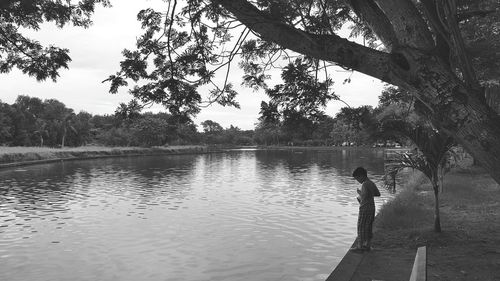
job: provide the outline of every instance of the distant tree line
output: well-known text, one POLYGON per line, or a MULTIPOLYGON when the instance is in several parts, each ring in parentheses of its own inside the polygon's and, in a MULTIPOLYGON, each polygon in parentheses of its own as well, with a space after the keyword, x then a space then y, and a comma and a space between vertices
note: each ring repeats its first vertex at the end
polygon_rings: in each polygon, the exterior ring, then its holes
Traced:
POLYGON ((198 132, 197 127, 190 118, 182 115, 177 116, 166 113, 141 113, 141 107, 133 101, 126 105, 122 103, 112 115, 93 115, 84 111, 77 113, 66 105, 55 99, 42 100, 38 98, 20 95, 12 105, 0 101, 0 145, 9 146, 41 146, 58 147, 90 145, 88 144, 114 146, 148 146, 194 144, 216 144, 253 145, 253 130, 245 131, 231 125, 228 129, 224 129, 216 122, 209 120, 203 122, 203 132, 198 132))
POLYGON ((344 107, 334 118, 315 108, 311 107, 307 114, 302 111, 289 108, 282 109, 270 102, 262 102, 260 116, 254 130, 242 130, 235 126, 224 128, 217 122, 210 120, 202 121, 200 131, 189 116, 164 113, 141 113, 141 107, 134 101, 119 106, 113 115, 94 115, 84 111, 76 113, 61 102, 55 99, 42 100, 38 98, 20 95, 12 105, 0 101, 0 145, 9 146, 41 146, 58 147, 90 145, 88 144, 111 146, 147 146, 197 144, 222 145, 290 145, 298 146, 349 145, 371 145, 375 143, 401 139, 389 134, 385 135, 380 133, 382 115, 385 119, 392 107, 399 108, 390 102, 398 100, 390 88, 381 95, 381 102, 377 108, 366 106, 356 108, 344 107))

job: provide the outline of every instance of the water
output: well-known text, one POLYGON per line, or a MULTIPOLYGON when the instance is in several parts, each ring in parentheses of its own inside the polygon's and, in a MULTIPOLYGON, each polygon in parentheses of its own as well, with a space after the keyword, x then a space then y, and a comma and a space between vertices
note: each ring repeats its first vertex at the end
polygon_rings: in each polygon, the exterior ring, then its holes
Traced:
POLYGON ((378 184, 383 196, 375 200, 379 206, 391 196, 382 188, 383 160, 382 151, 348 150, 328 152, 272 151, 250 151, 246 150, 204 155, 159 156, 76 161, 0 170, 0 280, 45 280, 49 281, 66 280, 136 281, 181 280, 191 281, 204 280, 224 281, 251 280, 267 281, 290 280, 325 280, 353 242, 356 233, 357 203, 355 199, 358 184, 349 176, 355 167, 362 165, 368 169, 370 177, 378 184))

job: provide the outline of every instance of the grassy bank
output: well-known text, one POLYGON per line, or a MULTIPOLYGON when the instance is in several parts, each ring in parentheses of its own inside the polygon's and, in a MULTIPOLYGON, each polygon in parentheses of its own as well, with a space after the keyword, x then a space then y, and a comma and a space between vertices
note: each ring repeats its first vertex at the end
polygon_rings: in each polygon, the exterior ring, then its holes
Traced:
POLYGON ((375 225, 374 244, 375 250, 365 256, 352 280, 367 280, 378 279, 387 281, 396 280, 408 280, 417 246, 428 246, 428 280, 500 280, 500 186, 479 168, 456 169, 446 176, 440 202, 442 233, 433 233, 433 211, 434 197, 431 186, 424 177, 416 173, 409 178, 407 184, 395 199, 383 206, 377 217, 375 225))
POLYGON ((107 157, 145 155, 168 154, 191 153, 207 152, 208 148, 204 146, 179 146, 157 147, 148 148, 136 147, 112 147, 90 146, 82 147, 60 148, 34 147, 0 147, 0 167, 6 167, 47 162, 63 160, 83 159, 107 157))

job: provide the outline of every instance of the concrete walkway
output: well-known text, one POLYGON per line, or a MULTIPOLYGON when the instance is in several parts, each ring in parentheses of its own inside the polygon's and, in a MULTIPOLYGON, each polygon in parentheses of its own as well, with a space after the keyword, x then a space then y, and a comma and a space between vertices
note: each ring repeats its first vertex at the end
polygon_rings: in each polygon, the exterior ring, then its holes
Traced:
POLYGON ((371 281, 375 280, 394 281, 408 280, 410 276, 415 256, 415 250, 405 247, 394 247, 392 248, 377 248, 369 252, 357 253, 349 251, 326 280, 327 281, 371 281))
POLYGON ((341 261, 330 275, 325 281, 350 281, 353 276, 366 253, 357 253, 348 251, 341 261))

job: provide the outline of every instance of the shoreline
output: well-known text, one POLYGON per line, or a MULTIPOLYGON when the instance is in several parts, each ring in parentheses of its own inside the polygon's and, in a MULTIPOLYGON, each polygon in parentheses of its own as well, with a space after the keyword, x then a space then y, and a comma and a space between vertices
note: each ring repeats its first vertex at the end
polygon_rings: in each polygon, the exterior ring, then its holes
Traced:
POLYGON ((343 150, 408 150, 404 147, 399 148, 391 147, 382 147, 360 146, 255 146, 259 149, 276 150, 305 150, 322 151, 326 150, 330 151, 343 150))
POLYGON ((214 145, 181 145, 179 146, 153 147, 116 147, 94 146, 69 147, 65 148, 33 147, 0 147, 0 169, 12 167, 41 164, 62 161, 66 161, 94 159, 113 157, 127 157, 156 155, 160 154, 165 155, 220 152, 225 149, 254 148, 259 150, 304 151, 327 151, 350 150, 378 150, 395 149, 388 147, 380 147, 358 146, 354 147, 344 146, 313 146, 309 147, 291 146, 238 146, 234 147, 230 146, 214 145))
POLYGON ((18 147, 0 147, 0 169, 5 168, 49 163, 63 161, 70 161, 94 159, 104 158, 121 157, 149 156, 158 155, 173 155, 203 153, 208 153, 220 151, 219 149, 214 149, 208 146, 197 146, 191 145, 189 146, 180 146, 158 147, 145 148, 141 147, 111 147, 89 146, 70 148, 62 148, 18 147))

